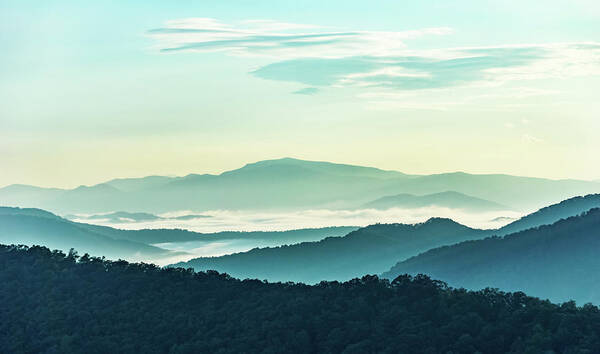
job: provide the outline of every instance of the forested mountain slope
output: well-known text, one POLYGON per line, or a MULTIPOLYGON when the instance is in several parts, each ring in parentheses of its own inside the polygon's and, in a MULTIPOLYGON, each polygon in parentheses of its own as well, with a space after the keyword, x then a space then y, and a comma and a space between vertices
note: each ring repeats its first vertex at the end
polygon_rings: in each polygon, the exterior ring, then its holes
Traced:
POLYGON ((197 258, 175 266, 192 267, 197 270, 217 270, 241 278, 250 278, 267 279, 271 281, 295 281, 314 283, 323 280, 346 280, 366 274, 377 274, 383 272, 400 259, 407 258, 432 248, 486 236, 488 231, 472 229, 448 219, 432 218, 426 222, 412 225, 402 224, 377 224, 356 230, 343 237, 331 237, 318 242, 307 242, 289 246, 255 249, 247 252, 217 257, 197 258))
POLYGON ((456 245, 434 249, 399 263, 382 275, 390 280, 401 274, 415 274, 422 273, 447 282, 453 286, 475 289, 494 287, 509 291, 523 291, 536 296, 557 301, 564 301, 574 299, 581 303, 589 302, 600 303, 600 284, 598 276, 600 272, 600 209, 593 209, 583 214, 559 221, 551 225, 546 225, 501 237, 494 237, 461 243, 456 245))
POLYGON ((543 208, 533 213, 527 215, 499 229, 496 235, 505 235, 516 232, 543 225, 551 224, 559 220, 578 215, 591 209, 596 208, 600 208, 600 194, 590 194, 583 196, 577 196, 543 208))
POLYGON ((448 219, 434 218, 425 223, 412 225, 396 224, 384 224, 372 225, 355 231, 343 237, 330 238, 320 241, 281 247, 264 248, 218 257, 197 258, 177 265, 186 267, 190 266, 197 270, 211 269, 228 273, 241 278, 254 278, 281 281, 298 281, 313 283, 322 280, 345 280, 366 274, 379 274, 389 269, 392 265, 433 248, 465 241, 506 234, 511 230, 520 230, 549 223, 586 211, 595 206, 600 207, 600 195, 589 195, 584 197, 577 197, 544 208, 497 230, 479 230, 466 227, 448 219))

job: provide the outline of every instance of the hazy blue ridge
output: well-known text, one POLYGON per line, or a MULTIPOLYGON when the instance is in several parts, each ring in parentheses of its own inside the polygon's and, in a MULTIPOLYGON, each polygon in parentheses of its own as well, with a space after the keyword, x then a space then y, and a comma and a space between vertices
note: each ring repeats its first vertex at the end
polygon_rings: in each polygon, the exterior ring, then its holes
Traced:
POLYGON ((534 227, 547 224, 551 224, 561 219, 578 215, 593 208, 600 208, 600 194, 589 194, 589 195, 573 197, 556 204, 545 207, 533 213, 527 215, 499 229, 498 235, 504 235, 534 227))
POLYGON ((496 174, 476 175, 459 172, 430 175, 409 175, 394 171, 387 171, 375 168, 285 158, 252 163, 240 168, 217 175, 203 174, 192 174, 182 177, 151 176, 143 178, 119 179, 89 187, 84 186, 73 189, 50 189, 19 185, 12 185, 0 189, 0 205, 41 208, 62 214, 81 213, 103 213, 123 210, 150 213, 160 213, 178 210, 191 210, 202 211, 218 209, 253 210, 282 210, 312 208, 353 208, 386 196, 402 194, 429 195, 451 191, 519 210, 530 210, 578 195, 600 192, 600 183, 588 181, 566 180, 554 180, 496 174))
POLYGON ((320 240, 329 236, 341 236, 358 228, 353 226, 332 227, 281 231, 264 231, 242 232, 226 231, 214 233, 199 233, 181 229, 159 229, 125 230, 91 224, 69 221, 47 211, 31 208, 0 207, 0 242, 20 244, 35 244, 64 250, 68 250, 72 247, 81 253, 89 253, 93 255, 135 260, 144 259, 156 259, 178 255, 182 255, 186 253, 169 251, 151 244, 189 242, 194 241, 208 243, 232 240, 262 240, 280 244, 287 244, 301 242, 309 240, 320 240))
POLYGON ((289 246, 254 249, 250 251, 218 257, 196 258, 184 263, 179 263, 175 266, 192 267, 197 270, 211 269, 227 273, 240 278, 254 278, 278 281, 297 281, 313 283, 323 280, 344 280, 367 274, 380 274, 399 262, 431 249, 464 241, 505 234, 511 230, 522 230, 554 222, 586 211, 594 207, 600 207, 600 199, 597 194, 583 197, 577 197, 544 208, 537 212, 522 218, 500 229, 481 230, 472 229, 448 219, 433 218, 424 223, 412 225, 398 224, 378 224, 359 229, 343 237, 330 238, 317 242, 308 242, 289 246))
POLYGON ((406 258, 437 246, 451 244, 488 235, 486 230, 472 229, 448 219, 432 218, 426 222, 414 225, 398 224, 377 224, 356 230, 343 237, 332 237, 316 242, 306 242, 288 246, 254 249, 246 252, 218 257, 197 258, 174 266, 192 267, 197 270, 215 270, 227 273, 235 277, 266 279, 270 281, 295 281, 309 283, 314 283, 324 280, 345 280, 366 274, 377 274, 386 270, 399 259, 406 258))
POLYGON ((562 219, 550 225, 545 225, 511 234, 503 237, 492 237, 481 240, 468 241, 454 245, 434 249, 399 263, 382 275, 390 280, 401 274, 426 274, 446 282, 455 287, 464 287, 468 289, 480 289, 491 286, 506 291, 523 291, 529 294, 559 302, 573 299, 580 303, 592 302, 600 304, 600 283, 597 278, 600 269, 600 208, 594 208, 580 215, 562 219))
POLYGON ((431 207, 435 206, 477 212, 497 211, 504 210, 510 210, 511 208, 492 201, 482 199, 469 196, 462 193, 451 191, 437 193, 419 196, 407 193, 382 197, 368 203, 362 205, 361 208, 387 209, 394 208, 416 208, 431 207))

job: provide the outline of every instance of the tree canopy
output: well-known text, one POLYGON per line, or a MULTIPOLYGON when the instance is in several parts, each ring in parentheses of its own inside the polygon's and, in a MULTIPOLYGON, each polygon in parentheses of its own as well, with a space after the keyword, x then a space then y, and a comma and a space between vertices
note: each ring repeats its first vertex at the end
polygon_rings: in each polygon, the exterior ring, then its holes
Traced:
POLYGON ((179 268, 162 268, 149 264, 114 261, 51 250, 44 247, 0 246, 0 353, 201 353, 277 353, 288 352, 361 353, 370 352, 393 353, 547 353, 594 353, 600 350, 600 310, 592 305, 577 307, 573 301, 558 305, 517 292, 511 294, 488 288, 477 292, 449 288, 446 284, 421 275, 414 276, 402 275, 391 281, 368 276, 344 282, 322 282, 313 286, 291 283, 269 283, 258 280, 238 280, 213 271, 201 272, 179 268))

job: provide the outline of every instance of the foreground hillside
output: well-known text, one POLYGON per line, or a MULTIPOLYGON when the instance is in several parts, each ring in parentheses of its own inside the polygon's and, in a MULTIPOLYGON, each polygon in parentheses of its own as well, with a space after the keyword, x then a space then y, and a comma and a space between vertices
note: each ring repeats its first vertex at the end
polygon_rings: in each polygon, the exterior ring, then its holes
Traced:
POLYGON ((557 301, 575 299, 580 302, 589 302, 600 303, 600 284, 597 279, 600 272, 600 209, 596 208, 581 215, 561 220, 553 224, 530 229, 503 237, 495 237, 461 243, 457 245, 435 249, 397 264, 388 272, 383 274, 390 280, 403 273, 414 274, 422 273, 445 281, 452 285, 472 289, 479 289, 490 286, 509 291, 519 290, 537 296, 557 301))
POLYGON ((270 284, 254 280, 241 281, 214 272, 196 273, 181 269, 161 269, 152 265, 105 261, 101 259, 68 255, 41 247, 0 246, 0 352, 95 353, 310 353, 322 352, 351 353, 379 352, 384 353, 542 353, 594 353, 600 346, 600 310, 591 304, 578 309, 573 303, 557 305, 518 293, 510 294, 489 290, 474 292, 449 289, 442 283, 420 276, 414 278, 402 276, 389 283, 370 275, 344 283, 323 283, 313 286, 286 283, 270 284))

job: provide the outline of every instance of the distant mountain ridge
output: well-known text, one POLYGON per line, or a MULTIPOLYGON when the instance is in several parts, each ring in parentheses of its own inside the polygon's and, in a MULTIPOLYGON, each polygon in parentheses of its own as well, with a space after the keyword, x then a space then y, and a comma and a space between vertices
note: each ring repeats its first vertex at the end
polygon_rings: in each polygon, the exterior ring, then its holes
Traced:
POLYGON ((481 289, 487 287, 499 288, 505 291, 524 291, 536 296, 560 302, 575 299, 581 304, 588 302, 600 303, 600 284, 596 279, 600 270, 600 208, 594 208, 580 215, 562 219, 552 224, 529 229, 505 236, 468 241, 454 245, 434 249, 399 263, 383 274, 385 278, 393 279, 401 274, 426 274, 446 282, 453 286, 471 289, 481 289))
POLYGON ((134 179, 117 179, 89 187, 80 187, 68 190, 17 185, 8 186, 0 189, 0 205, 35 207, 62 213, 99 213, 119 210, 158 213, 177 210, 193 210, 202 211, 216 209, 256 210, 317 208, 334 209, 355 207, 382 197, 404 193, 422 195, 453 191, 519 209, 533 209, 577 195, 600 192, 600 183, 574 180, 554 180, 504 175, 473 175, 460 172, 429 175, 409 175, 394 171, 386 171, 375 168, 285 158, 251 163, 241 168, 216 175, 205 174, 201 175, 191 174, 184 177, 152 176, 134 179))
POLYGON ((443 192, 419 196, 405 193, 391 196, 386 196, 362 205, 362 208, 387 209, 394 208, 404 208, 441 207, 456 209, 460 209, 468 211, 480 212, 506 210, 510 210, 512 208, 491 201, 473 197, 458 192, 450 191, 443 192))

